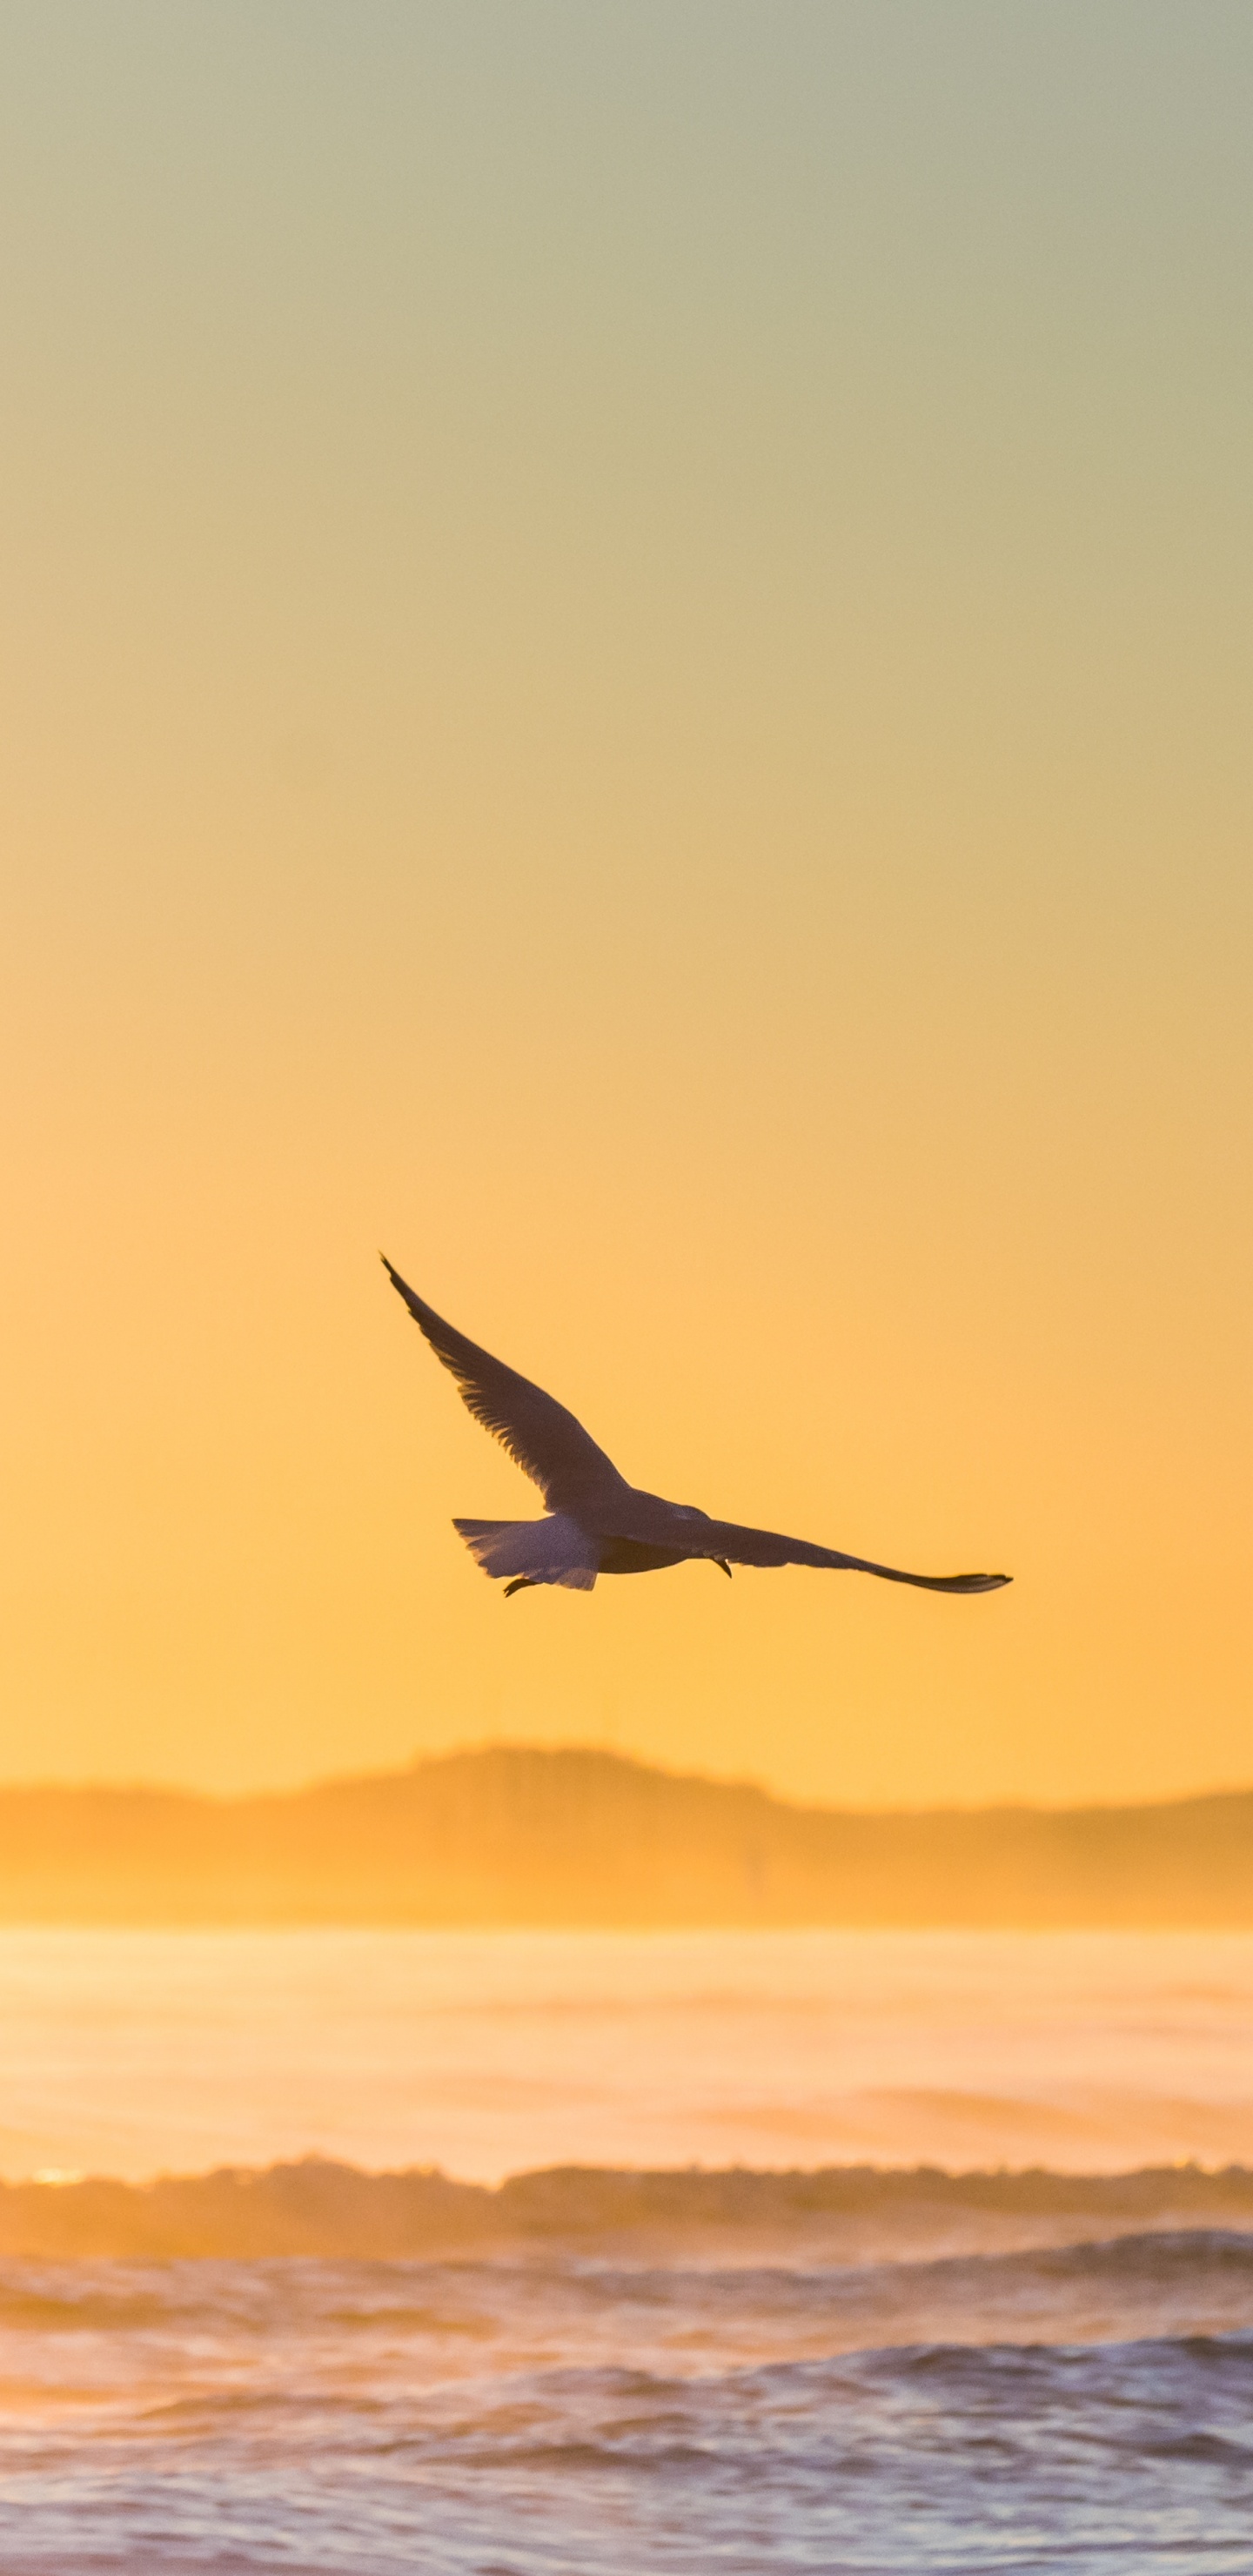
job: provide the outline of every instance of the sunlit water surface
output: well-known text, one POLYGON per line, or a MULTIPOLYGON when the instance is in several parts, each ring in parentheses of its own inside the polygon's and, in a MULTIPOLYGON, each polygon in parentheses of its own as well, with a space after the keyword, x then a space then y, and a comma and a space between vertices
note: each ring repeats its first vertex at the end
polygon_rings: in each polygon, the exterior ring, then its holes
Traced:
MULTIPOLYGON (((1204 2224, 1166 2206, 1149 2226, 1077 2222, 1059 2187, 1019 2218, 909 2212, 823 2242, 795 2227, 666 2243, 588 2238, 408 2260, 15 2260, 0 2263, 0 2563, 6 2576, 84 2572, 461 2576, 765 2576, 765 2571, 992 2571, 1253 2576, 1253 2235, 1216 2200, 1204 2224)), ((533 2165, 1045 2164, 1058 2173, 1253 2158, 1253 1938, 1212 1936, 180 1934, 0 1934, 3 2171, 147 2175, 319 2153, 368 2167, 430 2165, 488 2180, 533 2165)))

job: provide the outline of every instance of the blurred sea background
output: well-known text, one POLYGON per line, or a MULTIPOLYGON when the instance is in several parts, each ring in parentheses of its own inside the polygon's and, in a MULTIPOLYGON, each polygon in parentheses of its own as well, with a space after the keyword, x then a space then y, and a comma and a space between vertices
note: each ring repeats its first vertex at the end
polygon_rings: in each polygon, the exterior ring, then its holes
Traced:
POLYGON ((0 2194, 0 2560, 7 2574, 416 2570, 496 2576, 622 2576, 638 2570, 1075 2570, 1247 2571, 1253 2551, 1253 1939, 1240 1933, 39 1931, 0 1934, 4 2186, 0 2194))

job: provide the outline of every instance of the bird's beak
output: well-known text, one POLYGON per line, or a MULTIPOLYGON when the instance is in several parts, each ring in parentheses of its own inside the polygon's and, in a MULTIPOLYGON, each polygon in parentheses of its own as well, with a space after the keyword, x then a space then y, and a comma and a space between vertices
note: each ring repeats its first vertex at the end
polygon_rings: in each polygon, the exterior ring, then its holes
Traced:
POLYGON ((731 1568, 728 1562, 724 1559, 713 1560, 721 1569, 728 1578, 731 1579, 731 1568))

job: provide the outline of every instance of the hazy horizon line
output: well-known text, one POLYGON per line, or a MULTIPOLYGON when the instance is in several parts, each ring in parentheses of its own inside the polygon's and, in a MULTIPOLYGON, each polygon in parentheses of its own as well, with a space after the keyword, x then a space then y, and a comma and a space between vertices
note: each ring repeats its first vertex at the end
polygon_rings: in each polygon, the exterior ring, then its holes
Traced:
POLYGON ((1227 1799, 1253 1797, 1253 1780, 1190 1787, 1148 1797, 1114 1796, 1061 1800, 1007 1796, 971 1800, 877 1803, 801 1798, 752 1775, 672 1766, 619 1747, 591 1742, 479 1739, 420 1753, 393 1765, 312 1774, 298 1779, 224 1788, 186 1779, 128 1775, 50 1775, 0 1780, 0 1797, 49 1794, 128 1795, 185 1798, 226 1807, 298 1798, 339 1787, 403 1779, 418 1771, 468 1759, 517 1756, 600 1761, 673 1782, 694 1783, 713 1789, 749 1791, 775 1805, 799 1813, 877 1818, 1040 1814, 1057 1816, 1159 1811, 1227 1799))

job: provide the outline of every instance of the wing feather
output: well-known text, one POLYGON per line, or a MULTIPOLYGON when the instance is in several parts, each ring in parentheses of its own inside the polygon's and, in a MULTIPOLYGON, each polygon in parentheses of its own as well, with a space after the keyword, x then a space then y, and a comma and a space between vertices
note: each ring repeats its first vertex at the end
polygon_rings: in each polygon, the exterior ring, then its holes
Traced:
POLYGON ((887 1580, 954 1594, 974 1594, 1001 1588, 1013 1579, 1003 1574, 973 1573, 934 1577, 898 1569, 776 1533, 736 1525, 702 1520, 685 1540, 690 1552, 748 1565, 771 1567, 794 1564, 827 1569, 863 1571, 887 1580))
POLYGON ((618 1470, 571 1413, 548 1394, 473 1343, 434 1312, 382 1256, 389 1278, 440 1360, 450 1372, 469 1411, 538 1486, 552 1510, 581 1497, 621 1486, 618 1470))
POLYGON ((599 1546, 568 1516, 552 1515, 537 1521, 488 1521, 458 1517, 453 1524, 483 1571, 496 1580, 508 1578, 530 1585, 556 1585, 583 1591, 593 1590, 598 1570, 599 1546))

